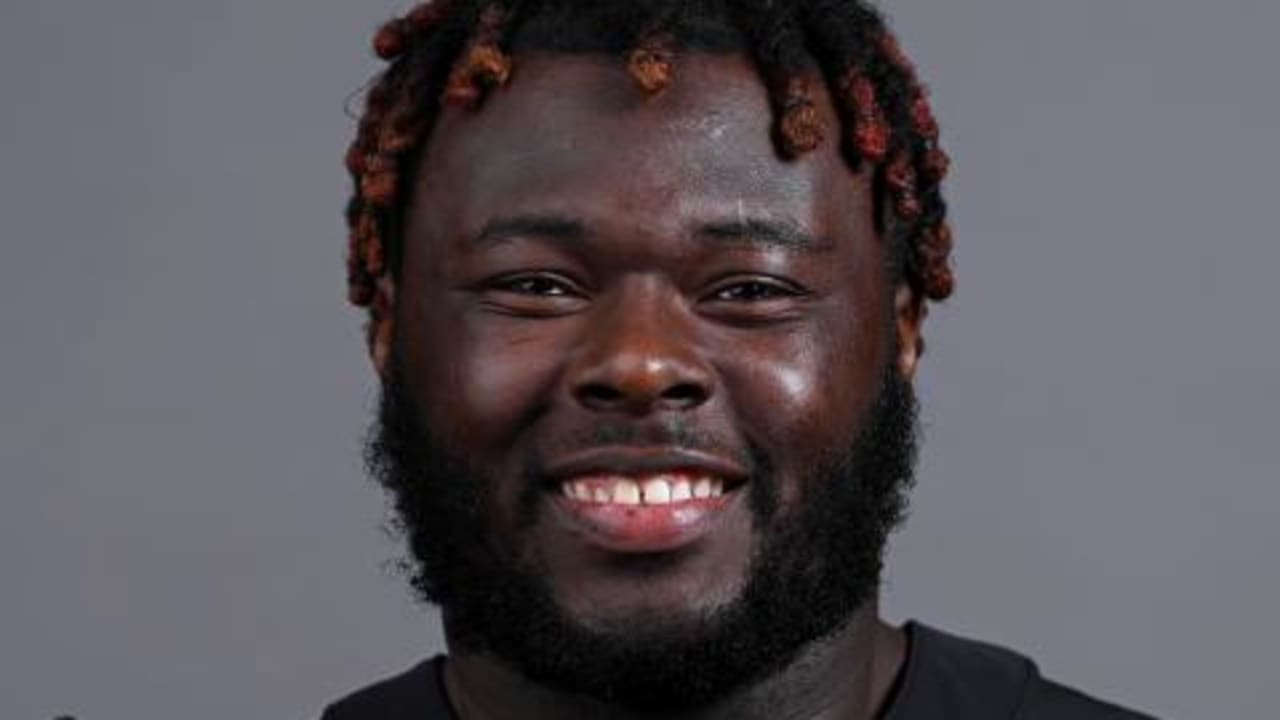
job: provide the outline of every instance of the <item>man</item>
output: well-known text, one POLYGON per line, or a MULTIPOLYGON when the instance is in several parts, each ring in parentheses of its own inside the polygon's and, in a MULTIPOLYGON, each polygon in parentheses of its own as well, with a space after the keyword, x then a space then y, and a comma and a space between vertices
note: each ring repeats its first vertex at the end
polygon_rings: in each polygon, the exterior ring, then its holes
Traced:
POLYGON ((328 720, 359 718, 1137 718, 1041 678, 1025 657, 915 624, 895 628, 878 619, 876 595, 886 537, 902 518, 916 451, 916 407, 911 382, 921 355, 925 304, 951 294, 950 239, 940 187, 947 164, 924 90, 878 14, 858 0, 795 2, 432 2, 380 30, 374 48, 391 65, 373 87, 348 162, 357 189, 349 208, 351 300, 369 310, 368 349, 384 385, 379 420, 369 447, 370 468, 391 494, 411 551, 416 592, 440 606, 450 653, 352 695, 326 710, 328 720))

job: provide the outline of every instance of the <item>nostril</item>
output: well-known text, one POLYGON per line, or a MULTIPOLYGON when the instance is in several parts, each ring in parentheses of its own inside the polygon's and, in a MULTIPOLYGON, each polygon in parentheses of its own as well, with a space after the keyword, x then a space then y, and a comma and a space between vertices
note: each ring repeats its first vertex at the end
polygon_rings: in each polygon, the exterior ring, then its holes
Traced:
POLYGON ((655 409, 659 408, 683 410, 693 408, 705 403, 709 396, 707 389, 698 383, 680 383, 672 385, 655 394, 636 392, 630 393, 625 389, 606 383, 585 383, 577 388, 575 394, 579 403, 586 407, 596 410, 612 411, 627 408, 638 408, 655 409))
POLYGON ((706 401, 708 394, 704 387, 695 383, 679 383, 665 390, 661 395, 661 400, 668 405, 680 408, 696 407, 706 401))
POLYGON ((618 389, 605 384, 597 383, 589 383, 579 387, 577 393, 580 402, 589 407, 604 408, 615 406, 623 402, 625 398, 624 393, 618 389))

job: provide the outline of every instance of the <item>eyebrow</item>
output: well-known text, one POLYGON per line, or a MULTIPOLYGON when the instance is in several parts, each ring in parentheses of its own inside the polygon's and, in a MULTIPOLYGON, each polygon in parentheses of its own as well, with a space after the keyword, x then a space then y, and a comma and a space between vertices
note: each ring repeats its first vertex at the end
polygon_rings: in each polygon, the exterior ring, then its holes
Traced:
POLYGON ((833 245, 829 240, 816 237, 807 231, 798 223, 789 218, 742 218, 705 224, 698 228, 695 236, 718 243, 737 244, 771 250, 781 250, 794 253, 820 253, 831 249, 833 245))
MULTIPOLYGON (((831 249, 833 245, 829 240, 816 237, 803 229, 800 224, 788 218, 758 217, 740 217, 729 220, 708 222, 697 227, 692 236, 700 240, 714 244, 735 245, 796 253, 820 253, 831 249)), ((559 214, 531 214, 494 218, 487 222, 473 242, 478 246, 497 245, 520 238, 536 238, 579 243, 591 234, 583 221, 559 214)))
POLYGON ((583 240, 588 234, 585 224, 580 221, 566 216, 551 214, 523 215, 495 218, 487 222, 475 239, 475 244, 479 246, 502 244, 520 237, 534 237, 575 242, 583 240))

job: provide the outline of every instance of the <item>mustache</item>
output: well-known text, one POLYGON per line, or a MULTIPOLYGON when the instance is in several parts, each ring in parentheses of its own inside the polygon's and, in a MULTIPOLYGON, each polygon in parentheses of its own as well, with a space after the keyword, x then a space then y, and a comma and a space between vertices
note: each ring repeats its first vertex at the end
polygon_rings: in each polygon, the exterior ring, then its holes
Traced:
POLYGON ((600 449, 627 447, 659 447, 698 452, 720 456, 738 463, 752 475, 768 464, 763 461, 763 452, 751 444, 735 442, 723 433, 700 427, 688 418, 672 417, 639 422, 607 420, 571 430, 537 445, 526 459, 526 467, 537 473, 547 466, 545 459, 600 449))

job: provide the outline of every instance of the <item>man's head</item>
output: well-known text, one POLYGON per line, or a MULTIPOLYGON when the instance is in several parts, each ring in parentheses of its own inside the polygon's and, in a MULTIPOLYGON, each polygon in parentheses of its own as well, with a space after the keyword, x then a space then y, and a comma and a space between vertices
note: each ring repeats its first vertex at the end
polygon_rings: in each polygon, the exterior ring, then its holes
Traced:
POLYGON ((516 3, 432 3, 383 28, 375 47, 394 63, 374 88, 348 163, 358 186, 351 208, 351 299, 371 308, 370 350, 384 383, 381 417, 370 451, 371 466, 393 495, 417 566, 414 583, 425 598, 440 603, 454 651, 491 653, 537 681, 643 707, 702 703, 791 660, 802 647, 835 631, 874 597, 885 538, 901 517, 914 454, 914 401, 909 384, 919 355, 923 302, 950 294, 949 240, 939 186, 946 165, 924 95, 877 15, 857 2, 516 3))

